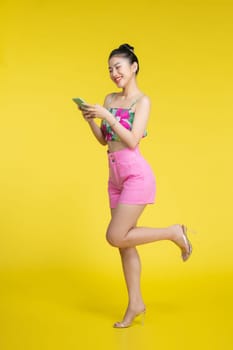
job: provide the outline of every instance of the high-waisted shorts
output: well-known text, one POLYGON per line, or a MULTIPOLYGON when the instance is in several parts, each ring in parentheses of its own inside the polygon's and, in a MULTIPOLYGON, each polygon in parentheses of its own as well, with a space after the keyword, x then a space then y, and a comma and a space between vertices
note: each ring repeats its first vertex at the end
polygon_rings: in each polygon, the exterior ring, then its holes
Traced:
POLYGON ((119 151, 113 152, 108 151, 109 173, 108 188, 110 208, 115 208, 118 203, 135 205, 148 204, 154 204, 156 187, 155 178, 152 170, 150 166, 140 153, 139 148, 132 149, 126 148, 119 151))

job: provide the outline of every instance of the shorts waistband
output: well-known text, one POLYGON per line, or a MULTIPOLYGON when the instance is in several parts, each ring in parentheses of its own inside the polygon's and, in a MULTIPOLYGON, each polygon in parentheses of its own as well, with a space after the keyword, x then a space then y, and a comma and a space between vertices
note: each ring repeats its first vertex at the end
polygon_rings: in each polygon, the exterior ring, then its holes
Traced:
POLYGON ((118 160, 128 160, 126 159, 137 157, 135 156, 140 155, 140 151, 138 147, 137 147, 133 149, 127 148, 122 149, 118 151, 110 152, 109 150, 107 151, 108 157, 109 159, 113 159, 117 161, 118 160))

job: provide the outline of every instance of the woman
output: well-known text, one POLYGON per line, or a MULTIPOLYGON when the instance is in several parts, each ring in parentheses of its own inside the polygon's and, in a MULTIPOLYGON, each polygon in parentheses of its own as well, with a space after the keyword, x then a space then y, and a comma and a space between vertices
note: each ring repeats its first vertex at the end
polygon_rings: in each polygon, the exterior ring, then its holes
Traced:
POLYGON ((141 265, 136 246, 161 240, 169 240, 173 242, 180 248, 183 261, 187 260, 191 254, 192 248, 186 234, 186 227, 178 224, 163 228, 136 227, 137 221, 147 204, 153 203, 155 198, 155 180, 151 168, 139 152, 139 144, 142 138, 146 136, 146 130, 150 109, 150 99, 138 88, 136 77, 139 70, 139 62, 132 46, 125 44, 111 52, 108 60, 110 77, 121 92, 108 94, 104 102, 104 106, 88 104, 80 108, 94 135, 101 144, 108 146, 109 175, 108 186, 109 199, 111 211, 111 218, 106 235, 107 241, 113 246, 119 248, 128 294, 128 306, 121 322, 116 322, 113 327, 120 328, 129 327, 137 315, 145 314, 145 307, 140 288, 140 281, 141 265), (101 126, 95 122, 94 118, 101 118, 101 126))

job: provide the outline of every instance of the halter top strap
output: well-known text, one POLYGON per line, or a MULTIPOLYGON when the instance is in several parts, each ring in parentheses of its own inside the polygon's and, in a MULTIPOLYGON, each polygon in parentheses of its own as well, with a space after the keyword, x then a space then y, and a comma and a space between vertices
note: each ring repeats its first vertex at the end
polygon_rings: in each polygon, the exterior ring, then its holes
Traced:
POLYGON ((132 102, 132 103, 129 107, 130 110, 143 96, 142 94, 141 96, 140 96, 132 102))
MULTIPOLYGON (((132 102, 128 109, 130 109, 145 95, 142 95, 140 96, 132 102)), ((116 94, 117 93, 112 93, 110 96, 108 103, 109 109, 110 107, 110 105, 112 101, 116 94)))

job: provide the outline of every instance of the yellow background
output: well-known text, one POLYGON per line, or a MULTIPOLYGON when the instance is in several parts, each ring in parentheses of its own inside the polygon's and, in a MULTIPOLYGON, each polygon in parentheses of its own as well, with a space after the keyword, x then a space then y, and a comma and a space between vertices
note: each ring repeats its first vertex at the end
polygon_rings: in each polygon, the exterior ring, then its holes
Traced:
POLYGON ((233 3, 229 0, 158 1, 146 0, 139 2, 119 0, 115 3, 104 0, 96 2, 82 1, 24 0, 0 2, 0 85, 1 89, 0 112, 1 119, 0 138, 0 204, 1 208, 0 247, 0 350, 17 349, 186 349, 232 349, 232 279, 233 275, 232 202, 232 65, 233 3), (106 149, 96 142, 71 99, 79 95, 91 103, 102 103, 105 95, 116 90, 108 76, 107 58, 110 50, 126 42, 134 46, 141 65, 138 80, 141 89, 151 97, 152 109, 148 128, 149 134, 141 144, 141 150, 153 168, 157 178, 157 192, 156 205, 148 206, 139 224, 158 227, 183 222, 198 233, 191 237, 194 249, 192 259, 183 265, 176 247, 167 241, 139 247, 143 265, 142 287, 148 311, 145 327, 136 326, 122 331, 111 329, 111 324, 122 316, 127 301, 118 252, 105 242, 105 230, 110 217, 106 189, 107 172, 106 149))

